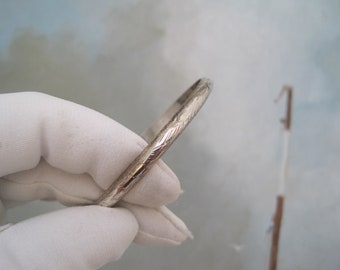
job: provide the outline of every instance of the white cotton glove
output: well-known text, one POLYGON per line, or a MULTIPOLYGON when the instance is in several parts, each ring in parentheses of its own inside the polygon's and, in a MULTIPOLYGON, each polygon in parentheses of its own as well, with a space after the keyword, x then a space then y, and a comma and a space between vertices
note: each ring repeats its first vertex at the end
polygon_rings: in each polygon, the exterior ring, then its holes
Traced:
POLYGON ((132 241, 147 245, 178 245, 191 235, 184 223, 164 206, 177 199, 181 191, 179 181, 173 173, 162 161, 158 161, 150 171, 124 198, 117 208, 108 208, 97 206, 75 206, 92 204, 101 194, 141 151, 147 143, 140 137, 111 119, 95 111, 76 104, 40 93, 24 92, 0 95, 0 212, 2 203, 5 208, 37 199, 56 200, 71 207, 25 220, 14 225, 0 227, 0 269, 97 269, 111 261, 119 259, 132 241))

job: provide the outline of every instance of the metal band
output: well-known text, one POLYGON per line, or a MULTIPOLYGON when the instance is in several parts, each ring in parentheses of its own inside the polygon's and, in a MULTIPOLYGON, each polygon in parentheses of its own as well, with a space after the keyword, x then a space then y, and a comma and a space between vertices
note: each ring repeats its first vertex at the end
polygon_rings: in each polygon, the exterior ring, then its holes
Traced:
POLYGON ((148 144, 141 153, 125 170, 101 196, 94 204, 111 207, 117 203, 148 171, 152 166, 166 151, 181 133, 194 117, 200 109, 204 103, 212 89, 212 81, 203 77, 195 83, 178 98, 168 109, 142 136, 148 143, 148 144))

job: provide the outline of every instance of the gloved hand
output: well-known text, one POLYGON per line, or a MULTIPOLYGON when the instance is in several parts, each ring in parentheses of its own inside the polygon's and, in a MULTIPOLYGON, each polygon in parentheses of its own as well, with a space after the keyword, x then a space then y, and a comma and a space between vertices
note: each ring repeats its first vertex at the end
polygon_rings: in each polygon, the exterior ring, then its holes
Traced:
POLYGON ((0 227, 0 269, 97 269, 111 261, 119 259, 132 241, 147 245, 178 245, 191 235, 184 223, 164 206, 177 199, 181 191, 179 181, 173 173, 162 161, 158 161, 150 171, 124 198, 115 209, 96 206, 78 206, 92 204, 113 181, 141 151, 147 143, 140 137, 111 119, 95 111, 76 104, 40 93, 24 92, 0 95, 0 210, 34 200, 57 200, 70 207, 54 212, 31 218, 13 225, 0 227))

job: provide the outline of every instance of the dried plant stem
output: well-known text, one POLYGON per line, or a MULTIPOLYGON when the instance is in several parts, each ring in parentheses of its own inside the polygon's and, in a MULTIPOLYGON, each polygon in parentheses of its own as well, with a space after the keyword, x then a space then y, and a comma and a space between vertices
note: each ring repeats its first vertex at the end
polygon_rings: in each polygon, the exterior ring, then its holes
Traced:
POLYGON ((277 195, 276 208, 275 214, 273 217, 273 223, 274 225, 272 235, 272 239, 270 255, 269 270, 276 270, 277 268, 278 255, 279 247, 280 235, 282 219, 283 215, 284 205, 284 197, 280 195, 278 197, 277 195))
POLYGON ((277 100, 285 93, 287 93, 286 115, 284 119, 281 120, 284 126, 284 133, 283 154, 282 161, 281 172, 278 184, 278 191, 276 203, 276 208, 275 213, 273 217, 273 226, 271 248, 270 253, 269 270, 277 270, 279 249, 281 226, 283 217, 285 194, 285 189, 286 181, 288 174, 288 162, 289 152, 290 132, 291 126, 292 108, 292 104, 293 90, 291 86, 283 86, 281 91, 277 100))

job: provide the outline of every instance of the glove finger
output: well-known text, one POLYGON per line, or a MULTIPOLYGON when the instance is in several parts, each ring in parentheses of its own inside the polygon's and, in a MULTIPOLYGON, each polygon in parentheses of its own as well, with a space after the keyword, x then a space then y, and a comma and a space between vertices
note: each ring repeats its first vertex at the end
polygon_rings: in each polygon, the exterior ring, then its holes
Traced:
MULTIPOLYGON (((25 203, 26 202, 36 200, 52 200, 56 199, 65 205, 77 205, 90 204, 100 196, 103 191, 93 180, 89 174, 73 174, 67 173, 59 169, 54 168, 42 160, 37 167, 33 169, 14 174, 8 175, 0 178, 0 197, 5 201, 25 203)), ((7 203, 6 207, 11 207, 7 203)))
MULTIPOLYGON (((36 168, 25 171, 5 176, 0 179, 0 196, 3 200, 23 203, 39 199, 42 200, 57 200, 65 205, 80 205, 91 204, 105 191, 95 183, 90 175, 86 174, 71 174, 51 166, 42 159, 36 168)), ((148 181, 150 178, 141 182, 124 197, 124 201, 136 204, 144 205, 150 207, 158 207, 164 203, 168 203, 174 200, 173 194, 178 194, 173 190, 166 190, 166 186, 161 186, 155 181, 148 181)), ((168 179, 170 177, 163 177, 160 181, 168 179)), ((159 172, 159 177, 162 177, 159 172)), ((151 179, 157 179, 153 177, 151 179)))
MULTIPOLYGON (((0 106, 3 116, 0 125, 0 177, 15 173, 35 168, 39 163, 42 156, 52 167, 70 174, 89 174, 101 190, 107 189, 110 185, 121 173, 138 155, 147 144, 142 138, 113 120, 97 112, 77 104, 43 94, 23 92, 21 93, 1 95, 0 106)), ((156 163, 144 179, 124 198, 130 202, 154 207, 174 201, 180 193, 180 184, 176 176, 162 161, 156 163)), ((64 190, 71 189, 63 184, 64 190)))
POLYGON ((120 208, 106 208, 98 206, 85 206, 83 207, 74 207, 61 210, 32 218, 11 226, 0 233, 0 264, 2 269, 97 269, 111 261, 118 260, 136 236, 138 229, 138 224, 135 218, 128 210, 120 208))
POLYGON ((118 204, 130 210, 134 214, 138 221, 139 225, 139 230, 134 242, 144 245, 154 246, 160 245, 165 246, 163 245, 171 246, 180 244, 188 238, 194 238, 183 221, 170 211, 167 207, 163 206, 156 208, 150 208, 132 204, 121 202, 118 204))

